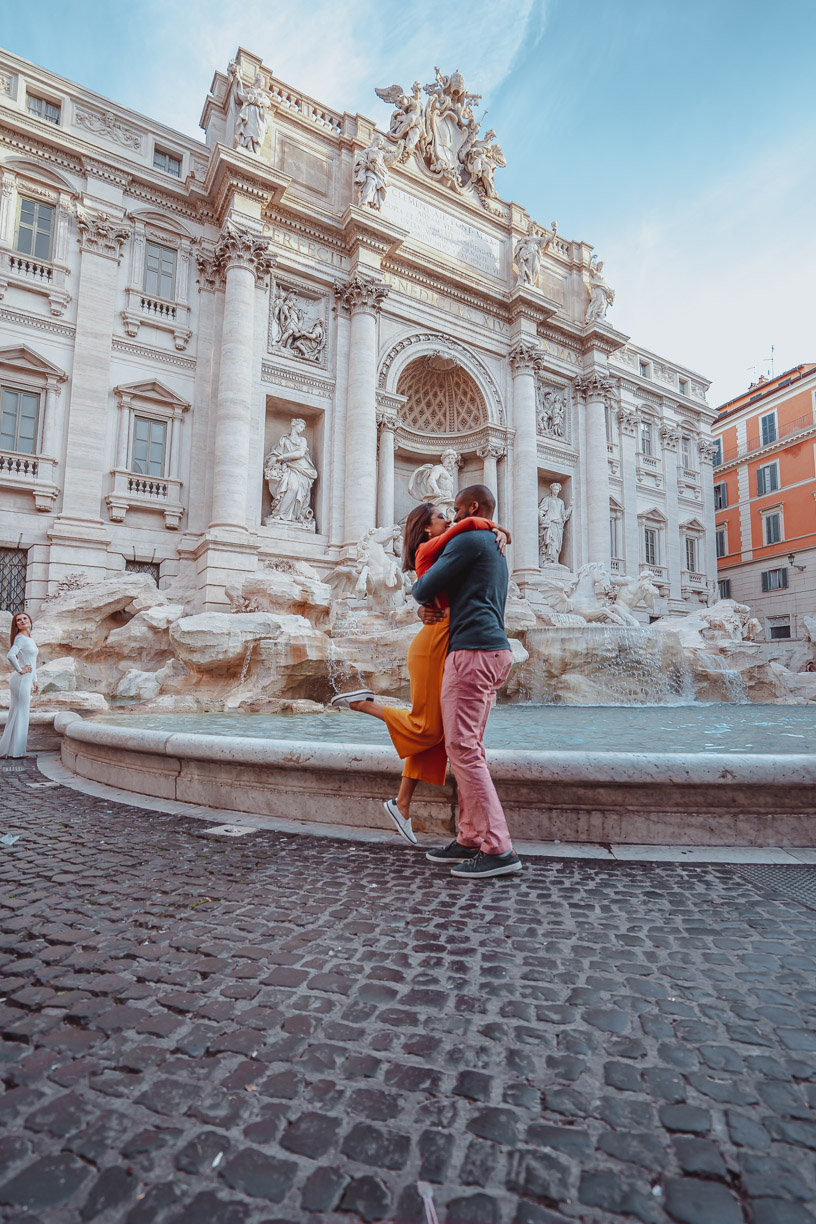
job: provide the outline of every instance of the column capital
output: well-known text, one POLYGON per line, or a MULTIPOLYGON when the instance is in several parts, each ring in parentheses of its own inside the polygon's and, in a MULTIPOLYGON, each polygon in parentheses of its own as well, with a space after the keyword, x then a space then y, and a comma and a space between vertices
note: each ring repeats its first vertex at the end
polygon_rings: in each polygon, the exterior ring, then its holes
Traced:
POLYGON ((103 211, 90 211, 78 205, 76 211, 80 246, 83 251, 89 251, 121 263, 123 245, 131 233, 131 227, 125 223, 125 218, 115 218, 103 211))
POLYGON ((214 292, 219 288, 223 287, 223 276, 214 247, 208 246, 197 249, 194 257, 198 272, 199 293, 203 290, 214 292))
POLYGON ((376 316, 381 310, 383 301, 389 292, 389 287, 372 278, 358 275, 347 282, 336 282, 334 288, 335 295, 340 308, 349 314, 366 313, 376 316))
POLYGON ((509 353, 509 360, 513 376, 521 374, 535 374, 541 353, 538 342, 530 340, 521 340, 512 347, 509 353))
POLYGON ((664 422, 660 427, 659 432, 662 441, 665 448, 669 450, 676 451, 679 443, 680 435, 679 429, 664 422))
POLYGON ((617 380, 597 372, 579 375, 575 380, 573 384, 577 394, 587 402, 601 400, 605 403, 610 402, 618 387, 617 380))
POLYGON ((277 257, 269 251, 270 239, 229 223, 221 232, 215 246, 214 257, 219 274, 225 275, 231 267, 242 267, 252 271, 259 287, 264 287, 277 261, 277 257))
POLYGON ((620 407, 617 413, 624 434, 632 436, 636 435, 641 422, 641 418, 639 413, 633 409, 620 407))
POLYGON ((715 444, 713 440, 702 438, 698 438, 698 451, 702 461, 712 463, 716 448, 715 444))
POLYGON ((506 445, 500 442, 493 440, 479 446, 476 451, 477 457, 483 460, 487 458, 492 458, 498 461, 506 455, 506 445))
POLYGON ((398 427, 399 422, 397 413, 388 409, 378 406, 376 412, 376 419, 379 431, 382 432, 386 431, 394 433, 398 427))

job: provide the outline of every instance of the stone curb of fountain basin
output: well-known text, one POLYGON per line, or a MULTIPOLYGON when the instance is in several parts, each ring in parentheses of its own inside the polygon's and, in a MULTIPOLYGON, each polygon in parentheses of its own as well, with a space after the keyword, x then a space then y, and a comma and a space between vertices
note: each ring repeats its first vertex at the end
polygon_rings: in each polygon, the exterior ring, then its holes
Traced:
MULTIPOLYGON (((337 824, 330 825, 263 816, 252 813, 156 799, 76 776, 62 763, 58 752, 37 754, 38 770, 45 778, 80 793, 114 803, 137 805, 139 809, 197 820, 208 826, 202 836, 241 836, 260 830, 349 841, 394 845, 397 838, 392 828, 361 828, 337 824)), ((514 839, 515 848, 523 856, 649 862, 669 862, 771 865, 816 865, 816 849, 809 848, 694 846, 606 845, 583 843, 529 841, 514 839)), ((435 845, 437 840, 425 838, 425 845, 435 845)), ((421 840, 418 850, 424 853, 425 846, 421 840)))
MULTIPOLYGON (((812 846, 816 838, 816 755, 795 756, 704 754, 570 753, 494 750, 488 754, 492 774, 515 835, 520 839, 606 844, 812 846)), ((57 715, 54 726, 62 736, 62 762, 77 775, 155 797, 287 819, 366 828, 382 828, 381 800, 395 793, 400 764, 390 749, 371 746, 248 739, 243 737, 137 730, 97 723, 68 712, 57 715)), ((452 833, 455 798, 451 786, 417 791, 417 830, 444 836, 452 833)))

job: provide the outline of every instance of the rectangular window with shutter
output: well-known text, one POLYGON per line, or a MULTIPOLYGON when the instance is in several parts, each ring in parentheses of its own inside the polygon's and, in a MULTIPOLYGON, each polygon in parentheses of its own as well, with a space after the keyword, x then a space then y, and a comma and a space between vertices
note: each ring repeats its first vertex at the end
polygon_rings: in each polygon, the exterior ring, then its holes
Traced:
POLYGON ((776 590, 785 589, 788 587, 788 572, 787 567, 779 568, 761 572, 761 588, 763 592, 768 592, 776 590))
POLYGON ((51 260, 55 213, 55 207, 49 204, 22 197, 20 199, 15 249, 18 253, 46 261, 51 260))
POLYGON ((176 251, 149 241, 146 244, 143 292, 168 300, 174 300, 175 284, 176 251))
POLYGON ((143 475, 158 477, 164 477, 166 438, 166 423, 149 418, 133 417, 133 441, 131 471, 143 475))
POLYGON ((37 433, 40 399, 40 394, 4 387, 0 391, 2 414, 0 421, 0 446, 2 450, 25 454, 35 454, 37 447, 37 433))
POLYGON ((727 554, 727 533, 725 528, 720 528, 715 532, 716 556, 717 558, 721 558, 727 554))
POLYGON ((776 491, 779 487, 779 471, 778 462, 774 462, 758 468, 756 473, 757 495, 762 496, 771 492, 776 491))
POLYGON ((723 482, 714 485, 714 506, 715 510, 720 510, 726 508, 728 504, 727 495, 727 485, 723 482))
POLYGON ((782 531, 781 516, 779 512, 763 515, 763 532, 765 545, 769 545, 777 543, 782 540, 782 531))
POLYGON ((718 582, 718 594, 720 599, 727 599, 731 598, 731 579, 723 579, 718 582))
POLYGON ((777 426, 775 413, 770 413, 760 418, 761 436, 762 445, 767 445, 777 440, 777 426))

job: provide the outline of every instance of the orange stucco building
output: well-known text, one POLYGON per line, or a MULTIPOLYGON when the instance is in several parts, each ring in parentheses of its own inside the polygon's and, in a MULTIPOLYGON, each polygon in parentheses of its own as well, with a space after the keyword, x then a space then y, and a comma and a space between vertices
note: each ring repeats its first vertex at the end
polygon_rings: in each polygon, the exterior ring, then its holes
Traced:
POLYGON ((716 544, 720 593, 749 605, 763 626, 767 640, 799 639, 805 635, 804 616, 816 616, 816 363, 808 363, 752 384, 745 393, 721 406, 712 428, 715 445, 714 465, 716 544))

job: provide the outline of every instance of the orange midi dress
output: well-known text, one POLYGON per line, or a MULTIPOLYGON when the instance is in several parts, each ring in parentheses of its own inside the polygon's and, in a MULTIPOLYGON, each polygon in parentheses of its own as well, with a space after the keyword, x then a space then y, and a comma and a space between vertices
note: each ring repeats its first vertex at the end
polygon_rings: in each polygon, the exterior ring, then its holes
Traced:
MULTIPOLYGON (((385 707, 385 722, 398 755, 405 760, 403 775, 436 785, 444 785, 447 763, 441 708, 441 687, 449 640, 449 622, 447 618, 434 624, 423 625, 408 648, 407 663, 410 681, 411 710, 385 707)), ((416 554, 416 574, 421 578, 433 564, 449 541, 461 532, 476 529, 492 530, 495 524, 483 518, 467 518, 453 525, 441 535, 420 544, 416 554)), ((439 596, 439 605, 447 608, 447 598, 439 596)))

